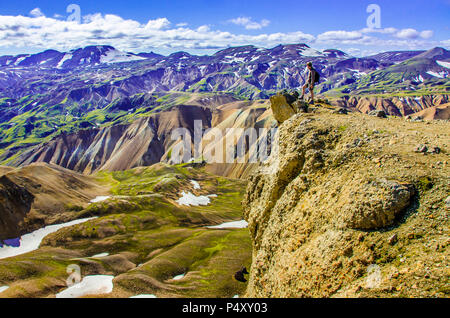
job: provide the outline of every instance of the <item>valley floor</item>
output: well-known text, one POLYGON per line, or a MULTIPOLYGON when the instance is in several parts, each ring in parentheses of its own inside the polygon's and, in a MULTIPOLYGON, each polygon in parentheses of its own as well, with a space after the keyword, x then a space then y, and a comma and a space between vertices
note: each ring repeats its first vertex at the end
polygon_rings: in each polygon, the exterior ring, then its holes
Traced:
MULTIPOLYGON (((120 172, 105 172, 94 175, 95 184, 110 189, 108 195, 87 197, 82 195, 79 205, 66 205, 67 219, 87 219, 83 223, 63 228, 44 237, 38 249, 20 255, 0 259, 0 297, 50 297, 71 295, 66 281, 78 282, 81 278, 86 290, 91 291, 80 295, 87 297, 230 297, 244 294, 246 284, 236 281, 233 276, 236 271, 251 264, 251 244, 248 231, 241 222, 220 228, 210 228, 227 222, 243 220, 240 203, 243 195, 245 182, 209 175, 203 168, 186 165, 173 166, 158 164, 151 167, 141 168, 120 172), (207 197, 210 201, 194 207, 195 201, 178 202, 183 190, 193 197, 207 197), (77 279, 77 267, 82 273, 77 279), (89 285, 89 280, 94 280, 94 284, 89 285)), ((39 164, 37 168, 54 170, 55 166, 39 164)), ((13 179, 18 172, 7 169, 13 179)), ((42 197, 42 192, 35 192, 35 197, 42 197)))

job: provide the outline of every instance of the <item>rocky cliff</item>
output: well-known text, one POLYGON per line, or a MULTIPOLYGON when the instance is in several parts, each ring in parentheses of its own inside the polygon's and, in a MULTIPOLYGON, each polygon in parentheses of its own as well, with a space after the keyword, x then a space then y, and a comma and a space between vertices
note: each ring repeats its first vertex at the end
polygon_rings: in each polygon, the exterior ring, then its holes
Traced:
POLYGON ((341 114, 322 105, 306 114, 297 114, 280 125, 278 147, 272 154, 268 162, 250 177, 243 205, 245 218, 248 222, 253 244, 253 261, 246 297, 252 297, 449 297, 448 265, 449 223, 449 161, 450 129, 448 122, 412 122, 397 118, 384 119, 356 113, 341 114))
POLYGON ((20 236, 20 225, 28 212, 30 211, 34 196, 24 188, 17 185, 8 178, 2 175, 0 178, 0 240, 15 238, 20 236))

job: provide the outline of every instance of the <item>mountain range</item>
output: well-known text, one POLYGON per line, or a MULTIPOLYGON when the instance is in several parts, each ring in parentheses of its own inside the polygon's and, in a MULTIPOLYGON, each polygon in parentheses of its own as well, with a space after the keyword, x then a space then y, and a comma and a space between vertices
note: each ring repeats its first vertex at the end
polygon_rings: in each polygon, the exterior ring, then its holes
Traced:
POLYGON ((448 251, 448 199, 449 81, 450 52, 440 47, 425 51, 395 51, 359 58, 336 49, 316 50, 302 43, 265 49, 252 46, 228 48, 208 56, 196 56, 182 51, 165 56, 154 53, 126 53, 109 46, 93 46, 66 52, 49 50, 36 54, 0 57, 0 297, 58 297, 71 292, 66 279, 73 265, 82 268, 83 279, 103 279, 109 282, 107 289, 97 288, 74 296, 101 297, 374 297, 448 297, 448 251), (201 122, 203 152, 191 155, 188 163, 178 164, 173 155, 181 140, 172 140, 172 132, 180 127, 195 136, 197 119, 201 122), (309 105, 282 91, 299 90, 305 82, 305 64, 310 60, 321 75, 316 104, 309 105), (206 161, 205 156, 238 149, 238 140, 244 141, 242 162, 236 153, 228 163, 206 161), (265 162, 250 163, 250 151, 264 148, 269 157, 265 162), (370 270, 376 265, 380 275, 374 286, 370 270), (253 128, 257 133, 255 144, 243 128, 253 128), (248 281, 235 275, 249 269, 248 281), (289 114, 283 120, 278 112, 289 114))
MULTIPOLYGON (((99 142, 97 136, 107 136, 106 144, 116 141, 141 119, 152 117, 156 126, 149 126, 153 136, 158 136, 152 146, 152 156, 143 158, 139 156, 124 165, 128 168, 144 163, 155 163, 163 158, 167 160, 172 144, 166 140, 168 132, 157 127, 171 127, 174 115, 183 127, 190 129, 195 114, 222 114, 221 108, 238 110, 236 102, 254 100, 268 108, 267 98, 280 90, 299 90, 305 82, 305 65, 310 60, 321 75, 317 90, 336 105, 367 113, 375 109, 383 109, 388 115, 406 116, 428 108, 448 103, 450 52, 442 48, 436 48, 426 51, 396 51, 358 58, 336 49, 316 50, 305 44, 278 45, 270 49, 247 46, 226 48, 212 55, 196 56, 182 51, 165 56, 151 52, 138 54, 122 52, 110 46, 90 46, 63 53, 51 49, 37 54, 0 57, 0 160, 3 164, 20 165, 37 161, 53 162, 82 171, 95 171, 107 164, 110 155, 114 153, 109 146, 108 151, 90 151, 91 156, 102 156, 101 160, 94 165, 58 156, 50 144, 64 145, 63 149, 70 149, 65 136, 75 141, 73 145, 84 144, 83 149, 90 149, 89 140, 99 142), (117 140, 112 137, 111 131, 116 131, 117 140)), ((213 127, 226 119, 223 115, 210 115, 204 126, 213 127)), ((249 120, 238 119, 248 125, 256 124, 255 118, 249 120)))
POLYGON ((137 93, 166 91, 209 92, 227 91, 246 98, 265 98, 276 90, 287 89, 299 89, 305 82, 305 63, 311 61, 322 76, 319 87, 320 93, 381 93, 399 91, 419 91, 425 87, 440 91, 447 91, 450 62, 450 52, 442 48, 435 48, 428 51, 416 51, 388 52, 366 57, 357 58, 339 50, 329 49, 321 51, 313 49, 304 43, 303 44, 282 45, 269 49, 247 46, 227 48, 209 56, 197 56, 184 52, 177 52, 167 56, 151 53, 132 54, 120 51, 110 46, 91 46, 64 53, 53 50, 49 50, 36 54, 0 57, 0 81, 1 97, 17 99, 32 94, 43 94, 42 102, 61 102, 67 95, 77 101, 89 101, 92 94, 98 94, 110 103, 112 95, 130 96, 137 93), (79 90, 90 92, 89 96, 79 96, 79 90))

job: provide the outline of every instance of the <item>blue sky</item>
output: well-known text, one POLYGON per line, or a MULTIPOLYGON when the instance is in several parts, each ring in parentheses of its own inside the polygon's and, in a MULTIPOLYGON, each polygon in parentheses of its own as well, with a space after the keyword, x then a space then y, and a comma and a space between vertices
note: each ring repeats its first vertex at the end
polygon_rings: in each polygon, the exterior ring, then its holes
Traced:
POLYGON ((103 0, 39 1, 23 0, 7 1, 3 0, 0 9, 0 55, 37 52, 48 48, 62 50, 68 50, 85 45, 108 44, 123 50, 132 52, 153 51, 166 54, 182 50, 199 54, 210 54, 224 47, 250 44, 267 47, 283 44, 304 42, 317 49, 334 48, 342 49, 355 55, 363 55, 382 51, 404 49, 427 49, 437 46, 450 47, 450 0, 411 0, 407 1, 361 0, 330 1, 326 0, 279 0, 230 0, 216 1, 206 0, 110 1, 103 0), (367 19, 370 14, 365 11, 369 4, 379 5, 381 27, 374 30, 367 28, 367 19), (66 9, 69 4, 77 4, 81 10, 81 23, 77 27, 75 22, 67 22, 68 15, 66 9))

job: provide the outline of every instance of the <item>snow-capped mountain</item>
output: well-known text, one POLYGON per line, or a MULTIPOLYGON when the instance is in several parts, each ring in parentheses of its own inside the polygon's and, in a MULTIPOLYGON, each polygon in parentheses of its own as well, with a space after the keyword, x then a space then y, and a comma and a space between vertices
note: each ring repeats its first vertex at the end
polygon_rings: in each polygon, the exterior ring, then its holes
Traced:
MULTIPOLYGON (((304 44, 280 45, 270 49, 248 46, 227 48, 208 56, 196 56, 183 51, 164 56, 153 53, 126 53, 109 46, 90 46, 65 53, 49 50, 37 54, 0 57, 0 149, 4 149, 0 161, 13 160, 20 152, 44 141, 61 135, 61 144, 67 142, 65 135, 78 131, 90 145, 95 134, 84 135, 87 129, 94 133, 103 126, 120 127, 134 119, 174 109, 188 112, 182 116, 192 119, 191 113, 182 106, 194 104, 209 107, 207 112, 214 112, 215 107, 242 99, 264 99, 281 90, 300 90, 306 79, 305 66, 310 60, 321 76, 316 92, 340 97, 341 105, 366 112, 381 104, 389 115, 406 115, 436 105, 448 103, 450 52, 439 47, 425 52, 389 52, 369 57, 356 58, 336 49, 316 50, 304 44), (371 98, 367 96, 393 94, 407 96, 384 99, 371 98)), ((46 157, 56 151, 52 147, 41 155, 46 157)), ((64 152, 57 152, 65 163, 64 152)), ((76 132, 75 148, 79 136, 76 132)), ((29 158, 31 163, 37 158, 29 158)))
POLYGON ((105 63, 118 63, 144 60, 148 58, 148 57, 120 51, 110 46, 88 46, 88 47, 77 49, 66 53, 62 53, 54 50, 49 50, 36 54, 31 55, 5 56, 0 57, 0 66, 7 67, 28 67, 51 68, 71 68, 93 66, 105 63))
POLYGON ((139 93, 176 91, 197 92, 229 92, 247 98, 265 98, 276 91, 284 89, 299 90, 306 80, 305 64, 310 60, 321 75, 321 81, 318 88, 321 93, 332 92, 339 94, 383 93, 391 91, 412 91, 426 87, 438 87, 445 90, 448 84, 450 52, 440 47, 427 51, 386 52, 367 57, 357 58, 337 49, 317 50, 305 44, 278 45, 270 49, 252 46, 232 47, 221 50, 212 55, 198 56, 183 52, 176 52, 166 57, 152 52, 138 54, 122 52, 110 46, 91 46, 64 53, 53 50, 31 55, 6 56, 0 57, 0 97, 19 99, 24 96, 39 94, 42 100, 55 104, 66 98, 74 98, 77 102, 92 101, 96 104, 107 103, 120 96, 129 96, 139 93))

